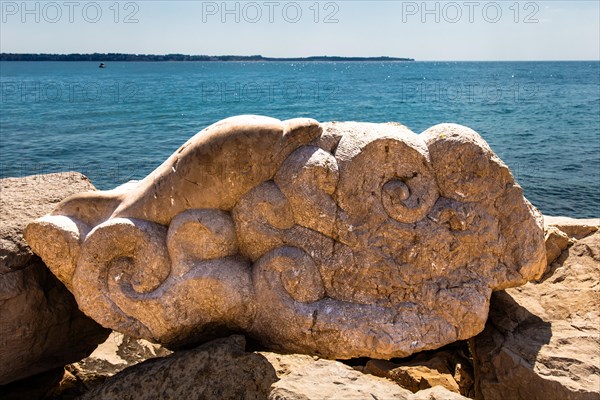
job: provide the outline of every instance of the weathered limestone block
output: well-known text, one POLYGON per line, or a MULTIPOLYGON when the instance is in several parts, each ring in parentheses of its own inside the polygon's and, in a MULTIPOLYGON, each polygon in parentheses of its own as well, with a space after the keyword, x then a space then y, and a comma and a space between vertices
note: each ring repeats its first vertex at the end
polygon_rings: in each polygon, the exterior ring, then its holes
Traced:
POLYGON ((552 263, 549 270, 539 282, 529 283, 521 287, 495 293, 492 298, 489 320, 484 331, 472 339, 476 384, 476 398, 488 400, 504 399, 527 400, 600 400, 600 301, 599 290, 600 264, 600 220, 574 220, 567 217, 559 226, 570 233, 583 234, 587 231, 587 236, 577 240, 552 263))
POLYGON ((135 185, 100 193, 83 193, 65 200, 50 214, 29 225, 25 236, 32 247, 72 290, 82 310, 108 328, 177 348, 231 332, 245 332, 271 349, 339 358, 366 356, 377 358, 402 357, 476 335, 485 327, 491 291, 520 285, 543 274, 546 263, 541 214, 524 199, 510 172, 477 133, 463 126, 442 124, 417 135, 400 124, 322 123, 309 119, 280 120, 256 116, 240 116, 221 121, 198 133, 146 178, 135 185))
MULTIPOLYGON (((75 193, 95 189, 90 181, 80 173, 69 172, 64 173, 0 179, 0 386, 48 371, 60 370, 66 364, 77 361, 89 355, 110 333, 80 311, 73 296, 49 270, 39 258, 33 254, 23 238, 23 232, 27 223, 48 213, 62 200, 75 193)), ((39 246, 52 247, 56 241, 49 237, 38 239, 39 246)), ((35 385, 41 390, 45 378, 36 380, 35 385)), ((0 392, 9 395, 8 388, 0 388, 0 392)), ((20 396, 34 398, 34 394, 20 396)), ((29 383, 20 386, 33 386, 29 383)))

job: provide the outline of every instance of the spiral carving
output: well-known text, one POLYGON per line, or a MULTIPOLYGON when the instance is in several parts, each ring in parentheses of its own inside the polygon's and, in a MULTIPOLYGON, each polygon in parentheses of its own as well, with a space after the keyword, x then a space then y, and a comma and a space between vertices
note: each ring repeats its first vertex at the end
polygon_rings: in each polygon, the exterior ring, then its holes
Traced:
POLYGON ((143 321, 151 319, 152 315, 131 315, 129 305, 132 300, 141 298, 154 291, 163 283, 170 273, 170 263, 166 245, 166 228, 158 224, 142 220, 117 218, 103 223, 93 229, 87 237, 81 249, 81 255, 73 279, 74 294, 84 312, 95 317, 102 324, 109 325, 125 326, 130 330, 132 326, 141 335, 149 333, 143 321))
POLYGON ((336 198, 342 209, 347 213, 354 224, 363 224, 368 219, 380 222, 390 217, 402 223, 413 223, 422 220, 438 199, 438 191, 434 173, 427 149, 415 134, 404 128, 371 124, 362 124, 360 130, 354 130, 353 134, 342 137, 335 153, 340 168, 340 179, 336 194, 336 198))
POLYGON ((321 124, 307 118, 281 122, 267 117, 241 116, 219 122, 197 134, 144 180, 107 192, 76 195, 59 204, 53 214, 31 223, 25 233, 27 241, 74 294, 81 309, 106 327, 177 348, 234 332, 245 332, 269 348, 340 358, 367 356, 381 358, 402 357, 476 335, 485 324, 491 291, 517 285, 541 274, 545 265, 544 241, 537 212, 523 197, 510 172, 475 132, 457 125, 438 125, 418 136, 400 124, 338 123, 321 124))

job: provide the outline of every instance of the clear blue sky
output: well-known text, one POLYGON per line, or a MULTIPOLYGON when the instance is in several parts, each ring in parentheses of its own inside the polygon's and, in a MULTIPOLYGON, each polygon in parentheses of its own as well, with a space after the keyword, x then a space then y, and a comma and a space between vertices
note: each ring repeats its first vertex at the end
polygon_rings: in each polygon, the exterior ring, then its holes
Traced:
POLYGON ((94 52, 211 54, 261 55, 278 57, 320 55, 410 57, 423 60, 600 60, 600 2, 596 0, 586 1, 414 1, 249 1, 227 2, 224 7, 221 1, 85 1, 27 2, 24 8, 22 2, 1 0, 0 46, 2 52, 89 53, 94 52))

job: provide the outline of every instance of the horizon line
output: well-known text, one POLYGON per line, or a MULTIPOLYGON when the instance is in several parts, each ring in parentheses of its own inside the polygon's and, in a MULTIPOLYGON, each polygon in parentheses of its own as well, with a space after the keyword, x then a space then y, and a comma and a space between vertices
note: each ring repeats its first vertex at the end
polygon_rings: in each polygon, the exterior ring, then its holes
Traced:
MULTIPOLYGON (((21 56, 92 56, 105 55, 116 56, 142 56, 161 57, 174 56, 219 58, 222 57, 261 58, 267 61, 271 60, 275 61, 280 60, 297 60, 315 58, 368 59, 384 59, 388 58, 392 61, 409 60, 415 62, 600 62, 600 59, 424 59, 418 60, 414 58, 384 55, 369 56, 359 55, 346 56, 338 55, 320 55, 298 56, 266 56, 259 54, 222 54, 218 55, 198 54, 174 53, 137 53, 105 52, 79 53, 75 52, 63 53, 29 52, 18 53, 14 52, 1 52, 0 57, 12 55, 21 56)), ((188 62, 202 62, 206 60, 180 60, 188 62)), ((122 60, 110 62, 131 62, 137 60, 122 60)), ((96 62, 97 60, 91 61, 81 60, 81 62, 96 62)), ((0 60, 1 61, 18 61, 16 60, 0 60)), ((36 61, 34 60, 17 60, 20 61, 36 61)), ((167 60, 164 62, 175 61, 179 60, 167 60)), ((59 61, 57 60, 46 60, 49 61, 59 61)), ((77 60, 72 61, 77 62, 77 60)))

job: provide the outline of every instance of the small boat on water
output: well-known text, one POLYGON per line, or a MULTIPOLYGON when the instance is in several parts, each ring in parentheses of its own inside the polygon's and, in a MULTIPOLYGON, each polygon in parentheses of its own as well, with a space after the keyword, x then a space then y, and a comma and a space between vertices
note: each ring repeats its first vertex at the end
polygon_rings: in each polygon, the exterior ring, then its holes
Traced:
POLYGON ((99 68, 105 68, 106 67, 104 63, 100 63, 99 66, 99 68))

